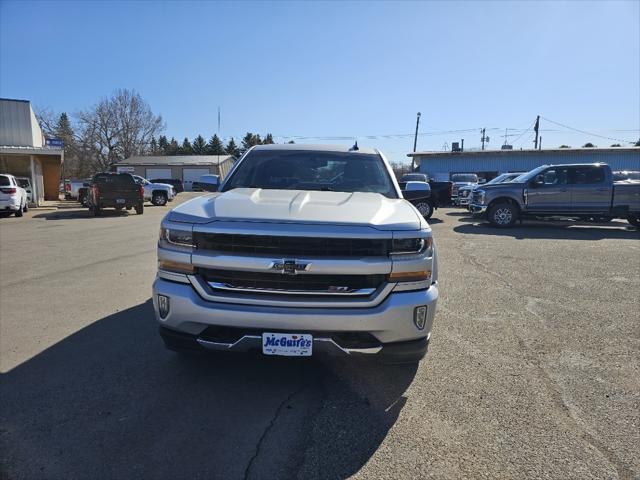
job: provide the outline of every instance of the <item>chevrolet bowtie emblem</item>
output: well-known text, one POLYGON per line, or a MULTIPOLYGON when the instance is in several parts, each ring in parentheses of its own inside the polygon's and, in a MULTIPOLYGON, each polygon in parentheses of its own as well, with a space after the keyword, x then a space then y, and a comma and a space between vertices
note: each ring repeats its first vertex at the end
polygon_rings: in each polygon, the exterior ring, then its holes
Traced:
POLYGON ((311 264, 309 263, 300 263, 296 260, 274 260, 271 264, 269 269, 274 270, 286 275, 294 275, 301 271, 307 271, 311 264))

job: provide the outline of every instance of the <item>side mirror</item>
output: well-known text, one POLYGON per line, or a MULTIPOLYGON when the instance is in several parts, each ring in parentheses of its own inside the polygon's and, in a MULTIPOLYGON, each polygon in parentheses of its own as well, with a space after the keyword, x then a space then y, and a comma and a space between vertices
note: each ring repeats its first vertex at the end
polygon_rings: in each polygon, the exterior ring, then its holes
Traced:
POLYGON ((538 174, 530 183, 530 186, 533 188, 537 188, 543 184, 544 182, 544 178, 542 174, 538 174))

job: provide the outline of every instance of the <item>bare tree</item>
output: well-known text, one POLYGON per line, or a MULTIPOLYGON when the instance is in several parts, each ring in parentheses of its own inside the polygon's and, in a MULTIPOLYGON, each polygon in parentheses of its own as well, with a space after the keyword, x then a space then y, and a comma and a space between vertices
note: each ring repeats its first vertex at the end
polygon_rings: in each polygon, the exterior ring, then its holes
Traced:
POLYGON ((87 110, 78 113, 77 117, 80 127, 80 133, 81 143, 92 150, 96 169, 107 170, 116 162, 134 155, 144 154, 148 149, 152 138, 160 134, 164 129, 164 124, 161 116, 153 114, 150 107, 138 93, 125 89, 119 89, 110 97, 102 99, 98 104, 87 110))

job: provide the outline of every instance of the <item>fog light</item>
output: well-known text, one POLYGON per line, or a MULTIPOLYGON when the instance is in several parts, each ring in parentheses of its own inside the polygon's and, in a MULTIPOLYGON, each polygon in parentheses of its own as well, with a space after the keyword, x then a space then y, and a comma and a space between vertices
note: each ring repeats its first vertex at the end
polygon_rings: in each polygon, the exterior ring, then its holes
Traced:
POLYGON ((423 330, 425 327, 427 316, 427 306, 419 306, 414 309, 414 324, 419 330, 423 330))
POLYGON ((168 315, 170 307, 170 304, 169 297, 162 295, 158 295, 158 308, 160 317, 163 319, 168 315))

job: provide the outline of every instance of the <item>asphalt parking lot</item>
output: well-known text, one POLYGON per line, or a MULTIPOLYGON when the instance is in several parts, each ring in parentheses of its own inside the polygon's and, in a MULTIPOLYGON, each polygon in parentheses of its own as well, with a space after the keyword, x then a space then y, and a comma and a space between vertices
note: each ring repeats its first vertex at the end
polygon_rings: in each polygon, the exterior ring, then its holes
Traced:
POLYGON ((243 357, 183 358, 165 350, 157 333, 149 296, 155 272, 155 246, 159 223, 168 207, 147 207, 143 215, 109 212, 96 219, 83 210, 29 211, 24 218, 0 218, 0 329, 1 407, 0 454, 2 478, 346 478, 640 478, 640 233, 623 222, 592 226, 568 222, 532 223, 500 231, 477 222, 458 209, 439 209, 431 221, 440 256, 440 299, 429 354, 417 368, 323 359, 295 360, 243 357))

